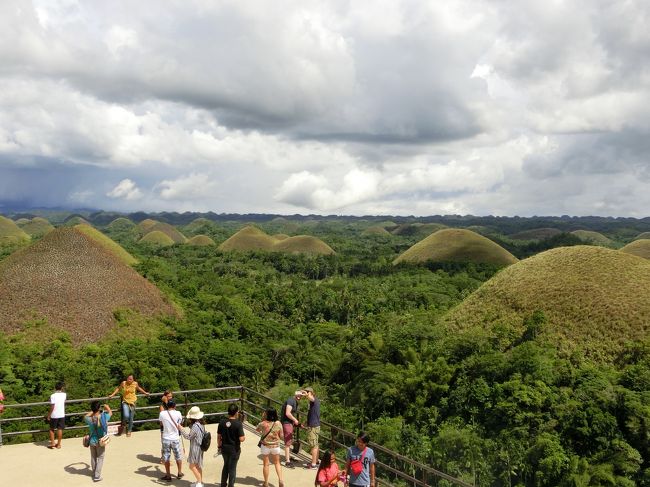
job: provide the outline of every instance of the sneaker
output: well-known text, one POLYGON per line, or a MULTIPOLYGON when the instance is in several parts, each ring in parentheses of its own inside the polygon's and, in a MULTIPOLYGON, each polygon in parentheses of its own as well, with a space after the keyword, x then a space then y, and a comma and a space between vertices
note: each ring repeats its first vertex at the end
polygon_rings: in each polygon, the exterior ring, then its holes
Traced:
POLYGON ((103 480, 104 479, 100 476, 99 478, 93 478, 93 480, 94 482, 98 482, 103 480))
POLYGON ((284 461, 284 466, 287 468, 293 468, 293 464, 289 461, 285 462, 284 461))
POLYGON ((318 464, 308 464, 307 463, 306 468, 312 470, 316 470, 320 467, 319 466, 318 464))

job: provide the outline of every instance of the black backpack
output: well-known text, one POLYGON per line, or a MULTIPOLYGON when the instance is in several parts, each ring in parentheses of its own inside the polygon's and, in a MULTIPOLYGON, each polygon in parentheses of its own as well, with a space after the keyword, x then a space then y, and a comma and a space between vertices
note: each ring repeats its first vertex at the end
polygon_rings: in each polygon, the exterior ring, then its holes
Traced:
POLYGON ((208 450, 211 444, 211 433, 209 432, 204 428, 203 427, 204 430, 202 440, 200 446, 201 450, 204 452, 208 450))

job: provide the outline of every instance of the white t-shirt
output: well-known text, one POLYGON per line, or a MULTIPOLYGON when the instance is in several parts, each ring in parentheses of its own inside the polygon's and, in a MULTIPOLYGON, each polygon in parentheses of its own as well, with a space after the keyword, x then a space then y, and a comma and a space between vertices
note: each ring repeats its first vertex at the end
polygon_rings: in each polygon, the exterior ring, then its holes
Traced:
POLYGON ((180 439, 179 432, 175 424, 181 424, 183 419, 182 414, 178 411, 172 409, 168 409, 170 410, 161 411, 159 415, 159 419, 163 427, 163 431, 162 436, 163 440, 176 441, 180 439))
POLYGON ((67 395, 65 392, 54 392, 50 397, 50 404, 55 405, 50 417, 53 419, 56 419, 65 417, 65 403, 67 395))

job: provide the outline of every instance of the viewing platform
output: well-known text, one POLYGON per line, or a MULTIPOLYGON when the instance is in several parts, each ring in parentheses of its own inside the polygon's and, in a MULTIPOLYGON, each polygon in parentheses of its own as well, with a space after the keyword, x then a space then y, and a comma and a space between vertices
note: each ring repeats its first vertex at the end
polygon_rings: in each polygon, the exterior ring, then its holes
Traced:
MULTIPOLYGON (((93 484, 90 468, 90 450, 83 447, 81 438, 69 438, 63 440, 61 449, 47 449, 48 441, 6 445, 0 447, 0 470, 2 477, 2 486, 14 486, 35 487, 39 486, 66 487, 87 486, 93 484)), ((107 487, 144 487, 156 484, 188 487, 196 481, 186 462, 182 462, 184 476, 181 480, 174 477, 177 471, 173 455, 171 463, 172 482, 159 480, 165 473, 164 465, 160 463, 161 438, 159 430, 133 432, 131 438, 124 435, 113 437, 106 450, 102 474, 103 480, 96 484, 107 487)), ((250 425, 246 423, 245 438, 238 464, 236 485, 261 487, 263 483, 262 460, 257 444, 259 437, 250 425)), ((216 424, 210 424, 207 429, 213 434, 213 441, 209 450, 204 453, 203 464, 204 486, 219 486, 223 461, 220 455, 216 456, 216 424)), ((302 451, 298 456, 300 461, 295 468, 283 468, 285 487, 305 487, 314 485, 315 471, 304 468, 306 456, 302 451)), ((269 486, 278 487, 276 472, 271 466, 269 486)), ((185 449, 189 452, 189 441, 184 439, 185 449)))

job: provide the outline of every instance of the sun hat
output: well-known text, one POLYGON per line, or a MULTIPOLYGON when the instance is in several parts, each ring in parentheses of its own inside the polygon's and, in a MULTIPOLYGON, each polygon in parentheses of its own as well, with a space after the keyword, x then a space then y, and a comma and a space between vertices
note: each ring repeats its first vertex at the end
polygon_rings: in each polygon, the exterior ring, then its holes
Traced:
POLYGON ((198 420, 202 418, 203 418, 204 414, 200 409, 198 406, 193 406, 188 412, 186 416, 189 419, 194 419, 198 420))

